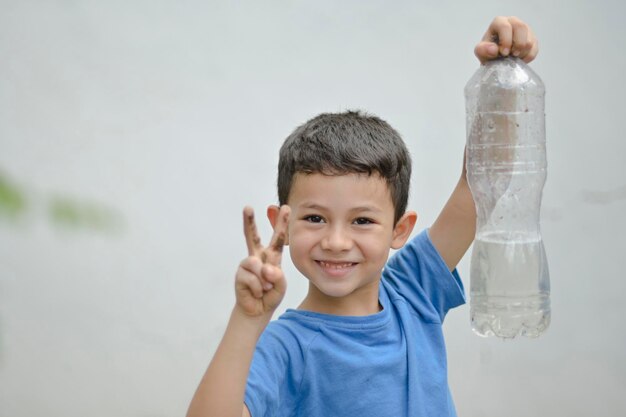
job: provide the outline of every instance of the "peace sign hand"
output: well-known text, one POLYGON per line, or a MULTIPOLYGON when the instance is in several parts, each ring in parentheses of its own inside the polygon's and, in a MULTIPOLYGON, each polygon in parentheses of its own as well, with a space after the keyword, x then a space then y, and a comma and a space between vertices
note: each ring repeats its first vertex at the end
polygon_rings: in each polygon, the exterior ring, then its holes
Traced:
POLYGON ((281 302, 286 290, 286 281, 280 265, 282 257, 282 251, 286 240, 288 219, 290 210, 288 206, 284 205, 280 209, 272 238, 267 248, 263 246, 257 232, 253 209, 245 206, 243 214, 244 232, 248 249, 248 257, 241 262, 236 274, 235 285, 237 304, 246 315, 256 317, 272 313, 281 302))

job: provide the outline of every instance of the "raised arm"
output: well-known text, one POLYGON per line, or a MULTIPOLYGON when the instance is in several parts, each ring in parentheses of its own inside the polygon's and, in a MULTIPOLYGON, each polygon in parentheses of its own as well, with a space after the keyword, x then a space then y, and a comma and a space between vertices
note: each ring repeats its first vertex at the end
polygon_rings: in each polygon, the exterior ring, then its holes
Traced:
POLYGON ((244 231, 249 252, 249 256, 242 261, 237 271, 235 282, 237 301, 230 318, 226 331, 218 348, 196 391, 188 409, 187 417, 238 417, 250 415, 244 404, 246 382, 255 348, 258 339, 270 320, 273 313, 285 294, 286 284, 283 273, 280 268, 282 249, 286 238, 289 209, 286 205, 279 211, 279 218, 274 230, 274 234, 268 247, 263 247, 258 236, 252 209, 248 208, 244 209, 244 231))
MULTIPOLYGON (((453 270, 464 255, 474 239, 476 227, 476 213, 474 201, 467 180, 465 158, 464 159, 461 177, 455 189, 436 220, 429 231, 429 236, 450 270, 453 270)), ((526 23, 515 17, 500 17, 494 18, 482 39, 476 46, 474 52, 481 63, 502 56, 507 56, 511 54, 527 62, 533 61, 538 52, 538 43, 533 33, 526 23)))
POLYGON ((451 272, 464 255, 471 244, 474 238, 476 226, 476 211, 472 195, 467 182, 465 164, 465 159, 464 157, 463 164, 462 174, 453 192, 438 217, 429 230, 429 234, 431 241, 442 257, 451 272))

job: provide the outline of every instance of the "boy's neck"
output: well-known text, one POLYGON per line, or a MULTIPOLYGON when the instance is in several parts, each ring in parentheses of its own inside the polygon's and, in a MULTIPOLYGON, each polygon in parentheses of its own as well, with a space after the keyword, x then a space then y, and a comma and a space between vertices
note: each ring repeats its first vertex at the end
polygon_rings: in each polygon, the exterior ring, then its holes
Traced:
POLYGON ((345 297, 331 297, 324 294, 310 282, 307 295, 298 307, 299 310, 304 310, 318 313, 335 315, 340 316, 365 316, 375 314, 381 311, 382 307, 379 301, 379 282, 377 281, 370 285, 360 288, 358 293, 353 293, 345 297))

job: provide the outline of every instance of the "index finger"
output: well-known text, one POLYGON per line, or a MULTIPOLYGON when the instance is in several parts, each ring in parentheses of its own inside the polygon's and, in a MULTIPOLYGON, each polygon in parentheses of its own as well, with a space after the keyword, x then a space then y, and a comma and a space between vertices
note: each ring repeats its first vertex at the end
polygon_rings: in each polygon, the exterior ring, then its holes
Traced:
POLYGON ((246 206, 243 211, 244 233, 248 250, 248 254, 251 256, 254 255, 259 255, 263 248, 261 242, 257 229, 254 217, 254 212, 252 208, 248 206, 246 206))
POLYGON ((278 215, 278 220, 274 229, 274 233, 267 249, 266 250, 266 262, 273 265, 280 266, 284 246, 287 238, 288 222, 290 212, 290 208, 286 205, 282 205, 278 215))
POLYGON ((500 54, 503 56, 508 56, 512 45, 513 37, 513 29, 509 18, 501 16, 497 16, 491 23, 483 38, 483 41, 492 42, 498 45, 500 54))

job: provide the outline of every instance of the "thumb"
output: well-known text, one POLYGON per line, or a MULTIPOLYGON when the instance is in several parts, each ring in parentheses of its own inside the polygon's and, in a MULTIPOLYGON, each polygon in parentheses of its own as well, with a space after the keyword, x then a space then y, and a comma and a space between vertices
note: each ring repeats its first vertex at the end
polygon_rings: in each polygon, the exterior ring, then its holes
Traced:
POLYGON ((498 56, 499 47, 496 43, 488 41, 481 41, 475 46, 474 53, 481 63, 484 63, 489 60, 497 58, 498 56))

